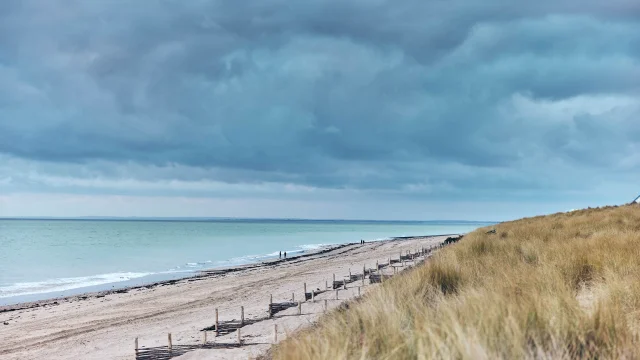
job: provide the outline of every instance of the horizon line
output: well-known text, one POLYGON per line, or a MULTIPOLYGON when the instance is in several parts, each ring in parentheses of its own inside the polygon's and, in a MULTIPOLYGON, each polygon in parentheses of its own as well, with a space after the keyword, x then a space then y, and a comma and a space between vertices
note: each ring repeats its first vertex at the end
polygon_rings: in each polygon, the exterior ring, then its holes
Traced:
POLYGON ((111 220, 134 221, 229 221, 316 221, 320 222, 325 221, 337 221, 354 222, 358 221, 365 222, 447 222, 470 223, 497 223, 500 221, 478 220, 433 219, 429 220, 391 220, 387 219, 383 220, 363 219, 336 219, 324 218, 320 219, 306 218, 276 218, 230 217, 180 217, 182 216, 170 217, 140 216, 12 216, 0 216, 0 220, 100 220, 107 221, 111 220))

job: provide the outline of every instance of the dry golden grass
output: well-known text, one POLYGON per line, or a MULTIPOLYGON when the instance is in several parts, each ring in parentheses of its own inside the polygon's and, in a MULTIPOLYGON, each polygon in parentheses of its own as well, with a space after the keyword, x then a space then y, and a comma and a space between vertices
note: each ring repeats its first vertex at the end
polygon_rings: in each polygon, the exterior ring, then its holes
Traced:
POLYGON ((422 266, 386 282, 346 310, 332 312, 321 319, 318 326, 302 332, 278 345, 273 352, 273 359, 411 359, 450 358, 459 359, 586 358, 611 359, 640 357, 640 342, 638 338, 640 319, 640 205, 584 210, 525 219, 495 225, 496 234, 486 234, 488 228, 480 229, 468 235, 461 241, 440 251, 422 266))

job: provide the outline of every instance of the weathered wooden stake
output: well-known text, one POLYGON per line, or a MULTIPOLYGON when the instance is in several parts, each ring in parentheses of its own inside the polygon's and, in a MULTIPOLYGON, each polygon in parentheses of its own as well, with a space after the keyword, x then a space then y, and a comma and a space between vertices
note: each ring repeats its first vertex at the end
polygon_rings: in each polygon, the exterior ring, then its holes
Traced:
POLYGON ((270 294, 269 308, 268 310, 269 314, 269 318, 273 317, 272 316, 272 300, 273 302, 272 294, 270 294))
POLYGON ((328 307, 326 298, 324 301, 324 310, 327 311, 328 307))
POLYGON ((351 274, 352 276, 351 271, 351 270, 349 267, 349 280, 351 280, 351 274))
POLYGON ((301 306, 302 302, 300 301, 298 301, 298 315, 301 315, 301 306))
POLYGON ((241 344, 242 343, 241 338, 241 330, 239 327, 237 330, 237 338, 238 344, 241 344))
POLYGON ((376 262, 376 273, 379 269, 379 263, 377 259, 376 262))
POLYGON ((168 348, 171 352, 172 348, 172 338, 171 333, 168 333, 168 348))
POLYGON ((325 289, 326 289, 330 288, 328 286, 328 281, 325 280, 325 289))
POLYGON ((274 343, 277 343, 277 324, 274 324, 274 343))
POLYGON ((245 325, 244 324, 244 306, 241 306, 241 326, 245 325))
POLYGON ((304 301, 306 301, 307 285, 305 281, 304 286, 304 301))
POLYGON ((311 293, 312 295, 312 302, 315 303, 315 292, 313 289, 311 293))
POLYGON ((336 289, 335 298, 335 300, 338 300, 338 289, 336 289))
POLYGON ((205 344, 206 346, 207 342, 207 331, 203 331, 203 344, 205 344))
POLYGON ((360 298, 361 294, 361 287, 358 287, 358 295, 360 298))
POLYGON ((335 272, 333 275, 333 281, 335 284, 335 272))
POLYGON ((292 292, 292 302, 295 302, 295 294, 296 293, 292 292))
POLYGON ((136 337, 135 340, 135 353, 138 354, 138 348, 139 350, 138 343, 138 337, 136 337))
POLYGON ((215 311, 215 324, 216 338, 219 334, 219 323, 218 308, 216 308, 215 311))

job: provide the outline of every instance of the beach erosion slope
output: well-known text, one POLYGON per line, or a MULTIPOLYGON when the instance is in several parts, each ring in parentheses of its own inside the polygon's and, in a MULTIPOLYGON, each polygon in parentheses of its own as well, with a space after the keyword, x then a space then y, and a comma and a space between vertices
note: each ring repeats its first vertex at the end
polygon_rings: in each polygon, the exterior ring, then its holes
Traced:
POLYGON ((277 345, 269 357, 277 360, 284 359, 519 359, 536 358, 571 359, 575 358, 602 359, 637 358, 640 349, 640 206, 634 205, 580 210, 507 222, 471 232, 460 241, 437 252, 425 264, 394 278, 373 290, 346 310, 333 312, 322 318, 316 327, 303 331, 277 345))
POLYGON ((365 295, 380 284, 369 285, 368 278, 364 286, 358 281, 338 290, 338 301, 332 285, 334 273, 338 281, 355 274, 361 274, 364 267, 371 268, 400 257, 400 253, 413 252, 434 247, 443 242, 447 236, 398 238, 391 240, 341 245, 297 257, 204 272, 200 276, 119 290, 86 294, 58 299, 0 307, 0 359, 135 359, 134 343, 137 337, 141 354, 155 355, 183 359, 246 359, 264 354, 274 342, 274 325, 278 325, 278 342, 286 339, 289 335, 314 323, 325 311, 325 299, 329 312, 349 300, 365 295), (208 332, 207 346, 203 346, 203 329, 213 327, 217 308, 220 324, 240 320, 242 305, 247 324, 242 329, 242 347, 237 347, 237 333, 228 333, 215 338, 215 332, 208 332), (318 294, 315 302, 307 301, 300 307, 300 316, 295 306, 279 313, 271 319, 265 319, 270 299, 275 303, 303 300, 305 283, 308 292, 324 289, 327 284, 332 290, 318 294), (166 354, 169 332, 171 336, 173 349, 171 354, 166 354))

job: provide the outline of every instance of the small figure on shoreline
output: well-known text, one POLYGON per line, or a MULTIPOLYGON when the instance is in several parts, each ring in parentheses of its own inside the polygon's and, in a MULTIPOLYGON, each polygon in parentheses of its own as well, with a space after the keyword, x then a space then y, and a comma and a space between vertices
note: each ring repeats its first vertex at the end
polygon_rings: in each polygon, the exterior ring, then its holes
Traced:
POLYGON ((286 260, 287 255, 286 250, 284 253, 284 257, 286 260))
POLYGON ((362 238, 360 244, 365 244, 365 242, 362 238))
POLYGON ((282 256, 282 251, 280 251, 279 253, 279 257, 281 260, 282 256))

